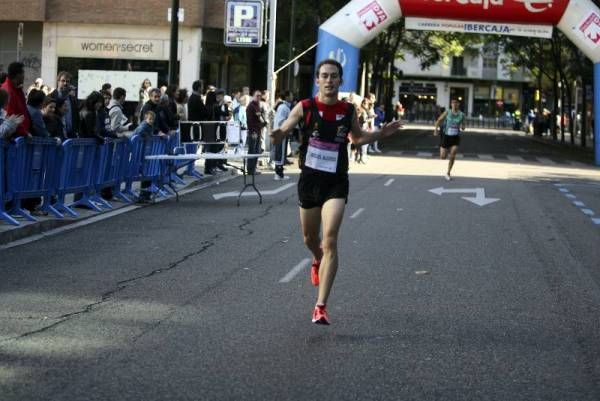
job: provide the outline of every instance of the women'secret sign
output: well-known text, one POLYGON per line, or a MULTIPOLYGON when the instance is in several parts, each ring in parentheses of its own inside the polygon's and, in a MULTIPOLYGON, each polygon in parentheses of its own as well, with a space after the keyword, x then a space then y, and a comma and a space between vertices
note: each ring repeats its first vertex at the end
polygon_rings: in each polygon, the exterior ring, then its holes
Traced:
POLYGON ((469 20, 476 21, 524 23, 544 25, 555 25, 560 21, 570 0, 399 0, 403 16, 469 20))

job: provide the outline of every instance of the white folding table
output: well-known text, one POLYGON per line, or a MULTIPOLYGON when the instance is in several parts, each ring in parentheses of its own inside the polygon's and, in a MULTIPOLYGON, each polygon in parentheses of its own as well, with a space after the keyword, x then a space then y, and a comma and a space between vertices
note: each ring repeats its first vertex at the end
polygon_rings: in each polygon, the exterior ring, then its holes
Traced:
POLYGON ((182 160, 212 160, 216 159, 229 161, 238 160, 242 160, 242 167, 225 162, 225 164, 237 170, 242 172, 244 185, 238 196, 237 203, 238 207, 240 204, 240 200, 244 191, 250 187, 255 190, 259 197, 259 203, 262 203, 262 196, 255 184, 255 173, 248 174, 246 163, 248 159, 266 158, 270 156, 268 152, 266 152, 259 154, 249 154, 245 151, 238 151, 236 152, 210 153, 192 154, 168 155, 154 155, 145 157, 146 160, 156 160, 165 161, 169 164, 168 171, 169 181, 168 185, 175 192, 177 202, 179 197, 177 190, 174 187, 171 182, 171 169, 175 161, 182 160), (247 182, 247 175, 251 175, 251 181, 247 182))

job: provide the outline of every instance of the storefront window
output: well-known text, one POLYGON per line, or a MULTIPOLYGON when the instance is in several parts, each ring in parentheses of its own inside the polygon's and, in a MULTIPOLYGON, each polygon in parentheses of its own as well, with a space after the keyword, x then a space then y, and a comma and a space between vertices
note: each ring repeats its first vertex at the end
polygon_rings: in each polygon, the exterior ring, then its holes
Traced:
MULTIPOLYGON (((67 71, 73 75, 73 82, 76 83, 78 79, 78 70, 96 70, 119 71, 146 71, 158 73, 158 82, 152 82, 152 85, 159 87, 168 84, 168 69, 169 65, 168 61, 142 60, 99 59, 81 58, 72 58, 60 57, 58 60, 58 71, 67 71)), ((179 61, 176 68, 179 72, 179 61)))

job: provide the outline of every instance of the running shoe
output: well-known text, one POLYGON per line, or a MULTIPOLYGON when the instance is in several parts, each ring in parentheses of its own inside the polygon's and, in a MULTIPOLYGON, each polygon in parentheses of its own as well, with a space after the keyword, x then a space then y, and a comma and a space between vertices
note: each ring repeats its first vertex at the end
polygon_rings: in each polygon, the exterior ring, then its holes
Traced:
POLYGON ((316 259, 313 259, 311 267, 311 270, 310 275, 311 281, 314 286, 318 286, 319 284, 319 277, 318 273, 321 261, 316 259))
POLYGON ((451 176, 448 174, 447 174, 443 177, 447 180, 445 181, 451 181, 451 176))
POLYGON ((316 324, 328 325, 330 324, 327 312, 325 306, 326 305, 316 305, 314 311, 313 310, 312 322, 316 324))

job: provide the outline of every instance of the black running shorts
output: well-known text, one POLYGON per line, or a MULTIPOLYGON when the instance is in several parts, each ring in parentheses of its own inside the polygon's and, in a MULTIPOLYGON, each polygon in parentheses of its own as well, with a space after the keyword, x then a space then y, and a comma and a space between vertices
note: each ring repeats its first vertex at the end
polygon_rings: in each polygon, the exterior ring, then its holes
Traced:
POLYGON ((349 191, 349 180, 347 175, 315 175, 302 173, 300 177, 298 185, 298 192, 299 206, 304 209, 309 209, 317 207, 322 207, 325 202, 330 199, 343 199, 347 202, 349 191))
POLYGON ((450 148, 454 146, 459 146, 460 144, 460 137, 459 135, 453 136, 443 135, 442 142, 440 146, 446 149, 450 148))

